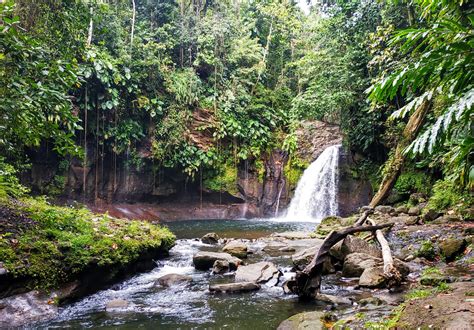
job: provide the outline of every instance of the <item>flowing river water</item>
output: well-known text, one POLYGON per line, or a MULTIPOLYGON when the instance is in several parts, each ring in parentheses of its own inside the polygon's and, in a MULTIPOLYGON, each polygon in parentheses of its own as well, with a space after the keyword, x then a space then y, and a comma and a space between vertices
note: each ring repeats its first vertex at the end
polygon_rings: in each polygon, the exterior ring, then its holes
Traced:
MULTIPOLYGON (((45 324, 40 325, 39 328, 110 328, 133 329, 139 328, 150 329, 275 329, 281 321, 295 314, 305 311, 325 310, 329 308, 327 304, 319 302, 300 302, 295 295, 285 294, 280 283, 291 274, 291 253, 272 255, 262 251, 265 242, 259 238, 266 237, 272 233, 293 230, 313 230, 314 224, 306 223, 288 223, 260 220, 200 220, 198 221, 184 221, 169 223, 170 229, 176 233, 178 239, 168 258, 157 261, 156 268, 149 272, 137 275, 108 289, 99 292, 70 305, 61 308, 58 318, 45 324), (254 252, 245 262, 252 263, 264 260, 273 262, 284 273, 278 286, 262 286, 261 290, 250 293, 228 294, 211 294, 208 290, 209 284, 218 283, 233 282, 233 274, 221 275, 213 274, 209 271, 198 271, 193 267, 192 258, 195 253, 201 250, 218 251, 220 247, 201 243, 197 238, 212 231, 225 238, 246 238, 250 250, 254 252), (155 284, 156 280, 162 276, 170 273, 190 275, 194 280, 190 283, 165 288, 155 284), (124 299, 130 304, 127 308, 114 312, 106 312, 105 307, 107 302, 114 299, 124 299)), ((344 296, 354 295, 354 286, 343 279, 333 276, 328 276, 323 283, 323 293, 344 296)))

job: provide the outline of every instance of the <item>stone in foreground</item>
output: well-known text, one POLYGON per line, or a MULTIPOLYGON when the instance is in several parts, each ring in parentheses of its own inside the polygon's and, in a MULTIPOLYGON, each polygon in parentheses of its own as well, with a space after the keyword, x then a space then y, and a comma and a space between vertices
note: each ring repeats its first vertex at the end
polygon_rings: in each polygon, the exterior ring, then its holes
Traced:
POLYGON ((58 313, 58 308, 51 300, 49 296, 45 296, 37 291, 30 291, 30 292, 9 297, 0 300, 0 328, 13 328, 20 327, 27 324, 36 322, 49 320, 55 318, 58 313))
POLYGON ((261 262, 257 263, 244 266, 239 266, 236 272, 235 276, 235 280, 245 282, 264 283, 269 281, 273 279, 277 280, 281 276, 280 272, 274 264, 270 262, 261 262))
POLYGON ((159 278, 156 282, 156 284, 158 284, 164 287, 168 287, 181 284, 183 283, 187 283, 192 281, 192 277, 187 275, 177 274, 168 274, 159 278))
POLYGON ((248 248, 246 244, 240 241, 234 240, 225 245, 223 249, 223 252, 229 253, 233 256, 240 258, 247 258, 248 248))
POLYGON ((200 251, 193 256, 193 262, 196 269, 201 270, 207 270, 213 267, 216 260, 227 261, 231 270, 235 270, 242 262, 241 260, 226 253, 211 252, 205 251, 200 251))
POLYGON ((219 237, 216 233, 212 232, 213 233, 208 233, 204 235, 201 239, 201 242, 207 244, 217 244, 219 239, 219 237))
POLYGON ((119 310, 126 309, 129 305, 128 301, 121 299, 114 299, 109 301, 108 301, 106 305, 106 310, 107 312, 111 312, 119 310))
POLYGON ((312 312, 307 312, 294 315, 284 321, 278 326, 277 330, 299 330, 306 329, 317 330, 324 329, 321 318, 325 313, 318 311, 312 312))
POLYGON ((229 293, 248 292, 255 291, 260 289, 260 285, 253 282, 238 282, 236 283, 219 284, 211 285, 209 286, 209 290, 210 292, 221 293, 229 293))

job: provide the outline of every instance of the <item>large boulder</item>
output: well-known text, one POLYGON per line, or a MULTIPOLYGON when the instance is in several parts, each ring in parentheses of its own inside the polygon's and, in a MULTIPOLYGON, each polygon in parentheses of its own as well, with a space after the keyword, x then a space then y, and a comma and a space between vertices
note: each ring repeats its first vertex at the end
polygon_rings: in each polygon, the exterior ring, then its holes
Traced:
POLYGON ((383 266, 373 266, 375 267, 371 267, 364 269, 364 270, 360 277, 359 281, 359 285, 363 287, 376 288, 381 287, 385 284, 386 280, 385 276, 384 278, 384 273, 383 266))
POLYGON ((380 249, 374 245, 370 244, 364 240, 354 236, 348 235, 342 242, 335 245, 330 249, 330 254, 337 259, 344 260, 346 256, 352 253, 363 253, 368 254, 374 257, 378 257, 378 258, 382 256, 380 249))
POLYGON ((219 236, 215 233, 213 232, 205 234, 201 239, 201 242, 207 244, 217 244, 219 240, 219 236))
POLYGON ((227 253, 223 253, 204 251, 200 251, 193 256, 193 263, 196 269, 203 270, 207 270, 213 267, 216 260, 220 260, 227 261, 231 270, 235 270, 242 262, 239 258, 234 257, 227 253))
POLYGON ((315 330, 324 329, 323 324, 321 320, 325 312, 317 311, 313 312, 308 312, 296 314, 285 320, 278 326, 277 330, 299 330, 308 329, 315 330))
POLYGON ((157 284, 164 287, 168 287, 184 283, 188 283, 192 281, 192 277, 187 275, 177 274, 168 274, 159 278, 156 282, 156 284, 157 284))
POLYGON ((258 290, 260 289, 260 285, 253 282, 239 282, 237 283, 217 284, 211 285, 209 286, 209 290, 210 292, 221 293, 227 293, 248 292, 258 290))
POLYGON ((302 269, 309 263, 318 252, 320 248, 320 246, 315 246, 308 248, 296 253, 292 255, 292 259, 293 263, 297 268, 302 269))
POLYGON ((212 272, 215 274, 222 274, 226 273, 230 271, 230 265, 228 261, 226 260, 216 260, 213 265, 212 272))
POLYGON ((462 238, 458 238, 450 237, 439 243, 439 246, 441 254, 445 259, 448 262, 453 261, 457 256, 463 252, 467 244, 466 245, 466 240, 462 238))
POLYGON ((114 299, 107 302, 105 308, 107 312, 113 312, 122 310, 126 309, 129 305, 129 302, 125 300, 121 299, 114 299))
POLYGON ((248 248, 246 244, 240 241, 234 240, 225 245, 223 248, 223 252, 229 253, 231 255, 240 258, 247 258, 248 248))
POLYGON ((246 282, 263 283, 267 282, 271 280, 277 281, 281 274, 277 267, 273 263, 264 261, 244 266, 239 266, 235 274, 235 280, 241 282, 246 282))
POLYGON ((49 320, 55 318, 58 313, 58 308, 53 302, 51 296, 44 295, 37 291, 31 291, 26 293, 13 296, 6 298, 0 300, 0 328, 12 328, 21 327, 24 325, 36 322, 49 320))
POLYGON ((343 277, 357 277, 361 276, 364 270, 371 267, 374 267, 382 262, 382 259, 363 253, 353 253, 348 255, 347 255, 344 261, 342 273, 343 277))
MULTIPOLYGON (((345 258, 343 266, 342 275, 346 277, 359 277, 363 274, 366 269, 381 266, 383 266, 383 262, 382 258, 377 258, 365 253, 352 253, 345 258)), ((395 258, 394 261, 394 265, 403 277, 404 276, 408 275, 410 271, 409 267, 403 262, 395 258)))

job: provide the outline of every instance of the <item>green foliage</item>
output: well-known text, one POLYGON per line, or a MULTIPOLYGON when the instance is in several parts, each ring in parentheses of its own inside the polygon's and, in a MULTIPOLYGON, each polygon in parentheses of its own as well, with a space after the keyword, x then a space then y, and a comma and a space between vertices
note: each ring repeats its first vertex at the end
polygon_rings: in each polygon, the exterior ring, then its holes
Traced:
POLYGON ((472 155, 474 143, 472 136, 472 115, 474 98, 473 85, 474 81, 473 64, 474 54, 472 44, 474 36, 474 20, 471 13, 457 1, 450 2, 438 0, 426 1, 415 1, 424 24, 397 31, 390 42, 389 47, 397 49, 405 58, 396 64, 394 72, 382 76, 369 90, 369 97, 374 103, 383 104, 400 97, 404 98, 408 102, 392 113, 391 119, 400 119, 412 113, 424 102, 433 102, 442 97, 445 103, 439 108, 433 107, 424 129, 406 151, 414 155, 439 155, 443 162, 443 167, 450 180, 464 186, 473 186, 474 168, 472 164, 472 155))
POLYGON ((0 156, 0 201, 4 201, 9 197, 13 197, 18 198, 29 192, 29 189, 20 184, 17 175, 18 171, 16 170, 14 166, 7 164, 4 159, 0 156))
POLYGON ((428 260, 433 260, 437 257, 437 252, 433 244, 430 240, 426 240, 422 242, 420 247, 417 252, 417 257, 422 257, 428 260))
POLYGON ((424 289, 413 289, 405 295, 405 299, 410 300, 422 299, 428 297, 432 295, 432 290, 424 289))
POLYGON ((71 279, 80 272, 95 265, 102 266, 116 266, 132 262, 138 258, 141 253, 150 249, 169 249, 174 241, 174 236, 169 230, 149 223, 112 218, 107 215, 95 215, 84 208, 79 208, 52 206, 44 199, 35 199, 27 198, 14 205, 8 203, 2 203, 2 208, 15 208, 15 212, 21 213, 32 220, 32 225, 24 228, 19 236, 13 237, 7 233, 0 234, 0 258, 10 273, 15 277, 27 277, 31 279, 34 286, 44 288, 54 287, 71 279))
POLYGON ((394 187, 400 194, 407 196, 413 193, 422 193, 426 195, 429 195, 431 191, 431 186, 432 186, 430 177, 424 172, 419 171, 412 169, 407 169, 399 176, 396 183, 394 187))
POLYGON ((0 146, 3 155, 15 156, 20 157, 25 147, 35 147, 45 140, 52 140, 56 151, 61 154, 79 154, 79 149, 74 143, 74 132, 80 128, 77 117, 72 110, 72 103, 68 91, 79 82, 77 74, 77 61, 67 58, 55 56, 54 50, 23 33, 19 25, 19 17, 14 14, 15 5, 9 1, 0 4, 0 20, 3 24, 0 28, 0 82, 0 92, 2 99, 0 106, 0 146))
POLYGON ((473 205, 474 199, 469 192, 465 192, 455 183, 451 181, 446 179, 447 180, 441 180, 436 182, 433 187, 433 193, 428 202, 427 208, 432 209, 439 211, 444 211, 448 209, 453 209, 458 212, 462 214, 463 210, 468 208, 473 205))
POLYGON ((224 191, 229 193, 233 195, 237 195, 239 193, 237 187, 237 168, 232 164, 225 164, 212 174, 212 176, 204 179, 203 182, 203 188, 213 191, 224 191))
POLYGON ((290 187, 294 188, 297 184, 304 171, 309 165, 308 163, 302 160, 295 156, 292 156, 286 165, 284 169, 284 173, 288 183, 290 187))

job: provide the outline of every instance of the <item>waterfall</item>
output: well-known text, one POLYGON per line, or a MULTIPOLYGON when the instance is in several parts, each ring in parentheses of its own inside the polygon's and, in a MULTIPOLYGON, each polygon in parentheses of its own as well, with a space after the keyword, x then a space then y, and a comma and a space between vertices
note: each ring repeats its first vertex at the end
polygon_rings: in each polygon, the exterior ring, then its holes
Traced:
POLYGON ((286 221, 303 222, 318 222, 326 216, 336 215, 338 211, 337 198, 338 168, 338 161, 341 145, 335 145, 327 148, 321 154, 304 172, 298 183, 294 196, 289 206, 285 219, 286 221))

